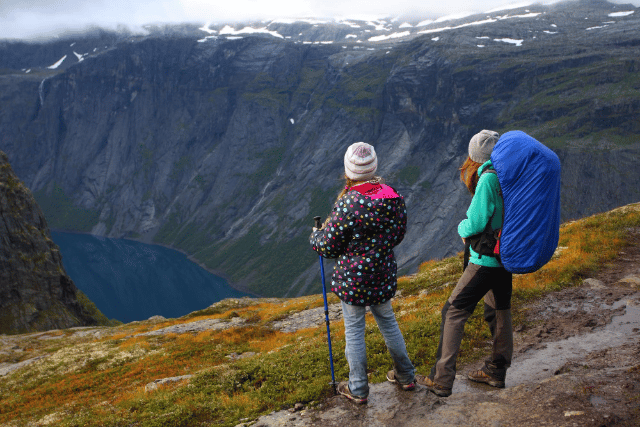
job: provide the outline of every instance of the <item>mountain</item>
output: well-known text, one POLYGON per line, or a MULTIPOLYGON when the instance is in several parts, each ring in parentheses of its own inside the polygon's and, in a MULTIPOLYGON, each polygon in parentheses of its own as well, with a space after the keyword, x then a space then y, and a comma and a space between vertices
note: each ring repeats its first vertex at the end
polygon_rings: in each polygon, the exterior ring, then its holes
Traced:
POLYGON ((293 296, 318 292, 318 262, 306 241, 315 215, 327 215, 341 186, 343 152, 354 141, 368 141, 377 148, 380 174, 406 198, 409 218, 407 238, 396 250, 401 272, 411 273, 423 259, 441 258, 461 250, 456 231, 470 198, 456 176, 471 136, 482 129, 526 131, 553 149, 561 158, 563 169, 562 215, 566 221, 639 200, 640 125, 636 112, 640 106, 640 12, 633 6, 586 0, 549 5, 536 5, 429 23, 396 21, 283 22, 149 27, 146 35, 97 31, 44 42, 5 41, 0 44, 0 148, 6 152, 19 177, 32 189, 53 228, 159 243, 178 248, 241 288, 266 296, 293 296))
POLYGON ((73 282, 65 272, 58 247, 52 240, 43 214, 36 203, 31 193, 16 176, 7 160, 6 154, 0 151, 0 333, 21 333, 44 330, 82 326, 106 325, 111 323, 97 309, 93 303, 76 288, 73 282))

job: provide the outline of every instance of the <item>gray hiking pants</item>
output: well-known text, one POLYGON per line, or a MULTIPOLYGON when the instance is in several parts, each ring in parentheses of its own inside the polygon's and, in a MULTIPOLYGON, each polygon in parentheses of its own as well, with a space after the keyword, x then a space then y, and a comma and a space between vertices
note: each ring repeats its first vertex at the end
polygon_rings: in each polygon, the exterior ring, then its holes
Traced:
POLYGON ((510 366, 513 352, 513 338, 511 316, 512 275, 502 267, 485 267, 474 264, 469 264, 442 310, 442 321, 440 331, 440 340, 436 356, 436 364, 431 368, 430 378, 436 383, 447 388, 452 388, 456 372, 456 362, 464 330, 464 325, 473 312, 478 302, 484 297, 484 316, 489 325, 493 341, 493 346, 490 358, 486 360, 483 370, 488 374, 498 379, 504 380, 506 376, 506 370, 510 366))

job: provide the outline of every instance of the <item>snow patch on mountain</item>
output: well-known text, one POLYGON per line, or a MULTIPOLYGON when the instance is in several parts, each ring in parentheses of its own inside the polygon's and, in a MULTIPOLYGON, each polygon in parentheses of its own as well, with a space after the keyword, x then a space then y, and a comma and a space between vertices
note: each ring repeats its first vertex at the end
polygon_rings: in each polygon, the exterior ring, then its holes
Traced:
POLYGON ((49 69, 57 69, 64 61, 67 57, 67 55, 64 55, 62 58, 55 63, 47 67, 49 69))
POLYGON ((284 39, 284 36, 275 31, 268 30, 266 27, 261 28, 245 27, 239 30, 236 30, 227 24, 219 33, 221 35, 229 35, 233 36, 245 34, 267 34, 271 35, 275 37, 284 39))
POLYGON ((371 42, 385 41, 386 40, 401 38, 407 37, 411 35, 411 32, 407 31, 403 32, 395 33, 389 35, 385 35, 372 37, 368 39, 371 42))
POLYGON ((621 17, 628 16, 632 14, 634 14, 635 11, 626 11, 622 12, 617 12, 611 13, 607 16, 612 17, 621 17))

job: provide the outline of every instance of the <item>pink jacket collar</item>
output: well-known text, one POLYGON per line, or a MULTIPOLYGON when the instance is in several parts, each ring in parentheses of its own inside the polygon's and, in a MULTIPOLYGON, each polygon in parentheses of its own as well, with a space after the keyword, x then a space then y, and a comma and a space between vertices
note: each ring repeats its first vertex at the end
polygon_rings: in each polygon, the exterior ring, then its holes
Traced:
POLYGON ((396 198, 400 197, 393 188, 385 184, 373 183, 364 183, 359 185, 351 187, 351 190, 354 190, 365 196, 369 197, 373 199, 387 199, 396 198))

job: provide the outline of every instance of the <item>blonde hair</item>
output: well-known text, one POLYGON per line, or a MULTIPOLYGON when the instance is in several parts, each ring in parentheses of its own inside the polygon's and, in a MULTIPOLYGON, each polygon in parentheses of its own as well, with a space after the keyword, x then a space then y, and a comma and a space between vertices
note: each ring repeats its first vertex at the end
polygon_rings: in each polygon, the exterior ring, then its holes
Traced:
POLYGON ((478 170, 482 164, 474 161, 468 156, 466 160, 460 168, 460 178, 467 188, 472 195, 474 195, 479 177, 478 176, 478 170))
MULTIPOLYGON (((367 180, 355 180, 350 178, 345 174, 343 177, 345 181, 345 186, 338 195, 336 199, 336 204, 352 187, 369 182, 372 183, 383 183, 383 179, 381 177, 377 176, 367 180)), ((325 220, 320 229, 324 229, 331 217, 330 214, 325 220)))

